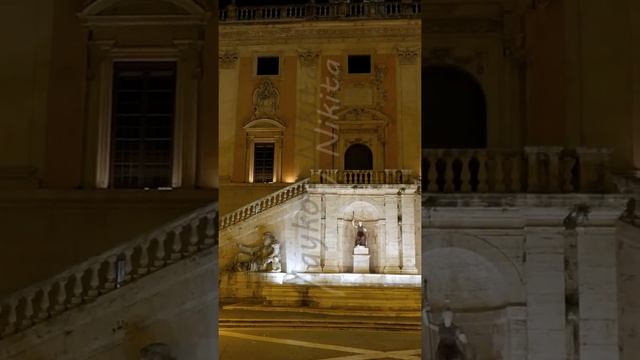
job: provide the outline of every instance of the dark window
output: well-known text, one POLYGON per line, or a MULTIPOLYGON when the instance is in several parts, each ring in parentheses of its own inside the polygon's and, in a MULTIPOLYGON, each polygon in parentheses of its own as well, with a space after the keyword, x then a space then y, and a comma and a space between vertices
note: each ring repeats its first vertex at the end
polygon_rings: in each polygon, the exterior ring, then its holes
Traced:
POLYGON ((279 75, 279 57, 257 57, 257 75, 279 75))
POLYGON ((256 143, 254 146, 253 182, 258 183, 264 183, 273 182, 274 174, 274 166, 275 144, 271 143, 256 143))
POLYGON ((371 55, 348 55, 348 72, 351 74, 367 74, 371 73, 371 55))
POLYGON ((373 170, 373 155, 369 147, 363 144, 353 144, 346 150, 345 155, 345 170, 373 170))
POLYGON ((176 78, 176 65, 171 62, 117 62, 114 67, 111 157, 111 186, 115 188, 152 188, 167 187, 171 186, 174 109, 176 78))

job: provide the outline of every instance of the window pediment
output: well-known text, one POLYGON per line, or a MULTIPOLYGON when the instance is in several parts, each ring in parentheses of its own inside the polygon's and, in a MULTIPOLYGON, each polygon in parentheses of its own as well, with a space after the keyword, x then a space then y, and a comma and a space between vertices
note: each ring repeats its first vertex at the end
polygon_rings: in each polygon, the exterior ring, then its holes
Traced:
POLYGON ((134 24, 144 24, 150 22, 161 20, 164 24, 174 21, 179 21, 184 24, 186 19, 190 19, 194 22, 204 23, 206 11, 200 4, 193 0, 95 0, 88 5, 79 13, 79 17, 90 25, 117 25, 121 23, 129 25, 134 24))
POLYGON ((264 118, 253 120, 247 123, 243 128, 248 132, 271 132, 276 131, 281 132, 285 130, 285 126, 280 122, 276 120, 272 119, 264 118))

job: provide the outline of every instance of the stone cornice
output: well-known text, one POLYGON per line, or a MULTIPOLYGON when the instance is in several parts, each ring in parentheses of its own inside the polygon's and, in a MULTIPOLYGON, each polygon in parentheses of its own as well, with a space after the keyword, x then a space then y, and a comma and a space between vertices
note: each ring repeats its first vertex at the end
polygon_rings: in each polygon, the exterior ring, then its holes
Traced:
POLYGON ((468 209, 486 209, 490 208, 499 209, 505 209, 540 208, 547 212, 554 208, 564 211, 571 208, 577 204, 585 204, 592 208, 608 209, 619 216, 623 211, 629 196, 622 194, 526 194, 522 193, 510 194, 494 194, 490 193, 484 194, 452 194, 430 193, 423 192, 422 204, 423 208, 454 208, 459 210, 463 208, 468 209))
POLYGON ((262 45, 280 43, 290 43, 294 38, 296 43, 315 43, 340 40, 349 40, 360 41, 367 39, 378 41, 409 41, 420 42, 421 30, 421 20, 386 20, 388 21, 346 22, 324 22, 315 24, 311 26, 302 26, 295 24, 267 25, 220 25, 220 31, 221 47, 244 45, 262 45))

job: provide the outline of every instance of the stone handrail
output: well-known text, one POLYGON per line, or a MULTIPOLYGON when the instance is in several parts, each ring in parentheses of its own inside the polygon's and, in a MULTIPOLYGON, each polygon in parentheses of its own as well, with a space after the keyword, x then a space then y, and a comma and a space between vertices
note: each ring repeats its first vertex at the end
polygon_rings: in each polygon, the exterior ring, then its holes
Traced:
POLYGON ((310 179, 306 179, 295 183, 267 196, 253 202, 241 208, 221 217, 220 222, 220 228, 221 230, 235 224, 246 220, 268 209, 281 204, 297 196, 306 192, 306 185, 310 179))
POLYGON ((339 2, 333 3, 317 3, 310 1, 305 4, 285 5, 239 6, 232 4, 221 10, 219 18, 221 22, 244 22, 284 21, 321 20, 328 20, 344 18, 357 18, 361 19, 374 18, 419 18, 421 14, 421 2, 417 0, 399 0, 391 1, 356 3, 339 2))
POLYGON ((593 193, 600 193, 612 190, 607 166, 608 164, 609 150, 605 149, 585 148, 567 149, 559 147, 527 147, 523 150, 465 149, 423 149, 423 191, 427 192, 532 193, 570 193, 574 192, 593 193))
POLYGON ((401 169, 369 170, 348 170, 326 169, 313 169, 311 173, 310 183, 315 184, 347 184, 360 185, 383 184, 411 184, 415 182, 411 170, 401 169))
POLYGON ((138 237, 131 241, 92 258, 45 281, 29 287, 0 300, 0 338, 7 337, 73 308, 91 301, 104 294, 126 285, 140 278, 198 252, 214 246, 217 240, 215 225, 217 221, 217 202, 196 210, 151 232, 138 237))

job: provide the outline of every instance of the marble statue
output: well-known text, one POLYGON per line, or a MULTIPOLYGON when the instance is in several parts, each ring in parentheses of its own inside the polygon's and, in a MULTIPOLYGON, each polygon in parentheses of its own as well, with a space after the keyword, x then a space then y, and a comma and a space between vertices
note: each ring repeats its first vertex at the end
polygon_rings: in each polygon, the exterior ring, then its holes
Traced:
POLYGON ((355 242, 355 246, 360 246, 367 247, 367 230, 364 226, 362 222, 363 221, 358 221, 356 226, 355 218, 353 218, 352 221, 352 225, 356 230, 355 242))
POLYGON ((175 358, 171 355, 171 351, 168 345, 161 343, 153 343, 144 347, 140 352, 141 360, 175 360, 175 358))
POLYGON ((468 342, 466 336, 458 326, 453 323, 453 311, 447 306, 442 313, 442 323, 438 324, 435 324, 430 321, 428 315, 429 309, 427 305, 424 310, 426 314, 425 320, 430 329, 438 332, 438 341, 435 360, 471 360, 471 358, 468 354, 467 344, 468 342))
POLYGON ((265 232, 263 235, 263 240, 262 244, 255 246, 248 246, 240 244, 237 244, 239 251, 235 258, 234 267, 234 271, 243 271, 258 272, 262 271, 281 272, 280 252, 280 243, 271 232, 265 232))

